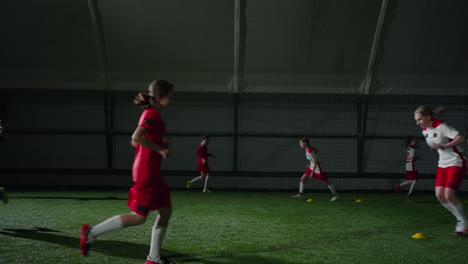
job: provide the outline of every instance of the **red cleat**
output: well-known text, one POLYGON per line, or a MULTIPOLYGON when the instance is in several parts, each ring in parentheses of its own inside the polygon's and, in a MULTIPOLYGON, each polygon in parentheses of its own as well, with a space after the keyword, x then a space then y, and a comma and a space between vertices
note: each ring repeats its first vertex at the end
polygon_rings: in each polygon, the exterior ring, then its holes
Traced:
POLYGON ((148 260, 146 260, 145 264, 176 264, 176 263, 162 256, 160 256, 160 260, 157 262, 152 261, 148 260))
POLYGON ((453 235, 457 237, 464 237, 468 236, 468 230, 464 230, 463 232, 454 232, 453 235))
POLYGON ((399 192, 400 190, 400 184, 395 184, 395 188, 394 186, 395 192, 399 192))
POLYGON ((81 226, 81 234, 80 243, 79 245, 81 253, 83 256, 87 256, 89 252, 90 248, 90 244, 88 243, 88 239, 90 227, 90 225, 86 224, 81 226))

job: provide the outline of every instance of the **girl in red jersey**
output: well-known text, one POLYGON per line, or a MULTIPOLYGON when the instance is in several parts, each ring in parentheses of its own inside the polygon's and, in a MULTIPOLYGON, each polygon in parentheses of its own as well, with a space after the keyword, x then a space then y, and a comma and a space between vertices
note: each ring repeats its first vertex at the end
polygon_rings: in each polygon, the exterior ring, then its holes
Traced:
POLYGON ((466 159, 462 154, 463 151, 459 145, 465 142, 465 137, 459 132, 445 123, 444 121, 436 119, 442 115, 444 110, 441 106, 433 110, 426 106, 421 106, 414 111, 414 118, 417 124, 424 130, 422 132, 428 145, 439 154, 438 168, 436 176, 435 191, 435 195, 442 205, 454 215, 457 220, 454 235, 459 236, 463 236, 468 234, 468 223, 464 212, 464 208, 457 196, 457 191, 462 181, 466 171, 466 159))
POLYGON ((415 156, 416 150, 415 150, 417 143, 417 141, 416 137, 408 136, 406 140, 405 144, 407 148, 406 153, 406 178, 407 180, 399 184, 395 184, 395 192, 399 192, 400 188, 408 184, 411 184, 409 191, 406 196, 409 197, 411 196, 415 185, 418 178, 418 172, 415 167, 415 162, 417 159, 416 154, 415 156))
POLYGON ((80 249, 84 256, 88 255, 91 243, 99 236, 107 232, 131 226, 139 225, 145 222, 150 211, 158 210, 159 212, 152 230, 150 251, 145 264, 166 264, 175 263, 160 255, 161 247, 172 212, 172 207, 169 190, 160 169, 162 159, 167 159, 170 153, 165 139, 166 129, 159 111, 171 104, 174 93, 174 84, 164 80, 155 80, 149 86, 148 91, 139 93, 134 99, 134 103, 143 109, 138 125, 132 136, 131 145, 135 147, 135 155, 132 172, 133 184, 129 192, 127 205, 133 212, 129 214, 117 215, 95 226, 83 225, 81 229, 80 249))
POLYGON ((213 154, 209 153, 207 147, 210 140, 210 137, 207 135, 202 138, 202 141, 196 152, 196 154, 198 157, 198 171, 200 172, 200 176, 196 177, 190 181, 187 181, 186 186, 188 190, 190 188, 192 183, 198 180, 202 180, 205 179, 204 187, 203 192, 209 192, 211 191, 207 188, 207 184, 210 173, 210 171, 208 163, 208 157, 210 156, 215 157, 213 154))
POLYGON ((292 196, 292 198, 301 199, 304 191, 304 186, 308 179, 315 177, 326 184, 330 190, 332 192, 333 196, 330 201, 336 201, 338 197, 334 187, 323 170, 317 158, 317 150, 311 147, 309 143, 309 139, 307 137, 303 137, 299 143, 301 148, 306 150, 306 157, 311 163, 307 166, 307 170, 304 173, 301 178, 299 190, 298 194, 292 196))

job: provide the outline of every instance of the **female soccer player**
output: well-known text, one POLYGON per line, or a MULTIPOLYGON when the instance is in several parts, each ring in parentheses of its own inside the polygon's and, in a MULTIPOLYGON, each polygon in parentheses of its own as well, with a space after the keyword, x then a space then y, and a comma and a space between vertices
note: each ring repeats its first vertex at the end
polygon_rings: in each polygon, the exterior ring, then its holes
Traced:
POLYGON ((207 147, 210 140, 210 137, 207 135, 202 138, 202 141, 196 152, 196 153, 198 157, 198 171, 200 172, 200 176, 196 177, 190 181, 187 181, 186 186, 188 190, 191 186, 191 184, 198 180, 202 180, 205 179, 204 187, 203 192, 209 192, 211 191, 207 188, 207 184, 210 173, 210 171, 208 163, 208 157, 210 156, 215 157, 213 154, 209 153, 207 147))
POLYGON ((131 226, 139 225, 145 222, 150 211, 159 210, 159 213, 154 224, 152 231, 150 251, 145 264, 167 264, 174 263, 160 254, 162 244, 172 211, 172 207, 169 189, 161 173, 160 168, 162 159, 167 159, 170 153, 165 139, 166 129, 159 111, 171 104, 174 93, 174 84, 164 80, 155 80, 149 86, 148 91, 139 93, 134 99, 134 103, 143 109, 138 125, 131 138, 131 144, 136 148, 132 172, 133 184, 129 192, 127 205, 133 212, 129 214, 117 215, 95 226, 83 225, 81 231, 80 248, 83 255, 88 255, 91 243, 99 236, 107 232, 131 226))
POLYGON ((310 165, 307 166, 307 170, 304 173, 301 178, 299 190, 298 194, 292 196, 292 198, 301 199, 303 194, 304 189, 304 185, 308 179, 315 177, 326 184, 332 193, 334 195, 330 201, 336 201, 338 198, 336 191, 332 184, 328 179, 327 175, 323 170, 317 158, 317 150, 313 148, 309 145, 309 140, 306 136, 300 140, 299 144, 302 149, 305 149, 306 157, 310 161, 310 165))
POLYGON ((463 236, 468 234, 466 218, 463 205, 458 199, 456 194, 466 171, 466 158, 461 154, 463 151, 459 145, 465 142, 464 136, 459 132, 445 123, 445 122, 436 118, 440 117, 444 111, 443 107, 439 107, 433 110, 426 106, 421 106, 414 111, 414 118, 417 124, 424 130, 422 132, 428 145, 439 154, 438 168, 436 176, 435 190, 435 194, 440 203, 455 216, 457 220, 454 235, 459 236, 463 236))
POLYGON ((416 137, 408 136, 406 140, 405 145, 407 147, 406 152, 406 178, 407 180, 399 184, 395 184, 395 192, 399 192, 400 188, 408 184, 411 184, 410 188, 406 196, 408 197, 412 196, 412 193, 415 185, 418 178, 418 172, 415 167, 415 162, 417 159, 416 154, 415 156, 416 151, 415 149, 417 144, 417 140, 416 137))

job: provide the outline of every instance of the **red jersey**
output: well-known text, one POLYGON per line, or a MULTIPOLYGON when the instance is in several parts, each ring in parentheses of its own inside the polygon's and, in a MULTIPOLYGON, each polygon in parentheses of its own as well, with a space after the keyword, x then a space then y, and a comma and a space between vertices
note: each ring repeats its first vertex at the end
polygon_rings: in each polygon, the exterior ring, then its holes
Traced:
POLYGON ((198 148, 196 152, 196 153, 198 157, 206 160, 207 159, 209 154, 208 151, 207 146, 201 144, 198 148))
POLYGON ((208 153, 208 150, 206 145, 201 144, 198 148, 196 152, 196 154, 198 157, 198 171, 206 173, 209 173, 210 169, 209 170, 208 160, 208 156, 212 154, 208 153))
MULTIPOLYGON (((152 150, 137 144, 135 151, 135 156, 133 166, 133 182, 150 182, 163 180, 160 170, 162 156, 158 153, 152 150)), ((154 108, 151 107, 144 110, 139 120, 138 126, 144 127, 148 132, 145 136, 150 141, 160 146, 163 146, 163 138, 166 133, 166 129, 160 113, 154 108)))

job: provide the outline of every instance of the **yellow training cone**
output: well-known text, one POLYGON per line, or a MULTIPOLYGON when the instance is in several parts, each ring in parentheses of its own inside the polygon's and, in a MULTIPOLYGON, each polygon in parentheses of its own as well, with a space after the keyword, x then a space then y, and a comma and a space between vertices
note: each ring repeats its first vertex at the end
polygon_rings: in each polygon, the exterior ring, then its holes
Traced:
POLYGON ((468 201, 465 201, 462 203, 467 204, 468 204, 468 201))
POLYGON ((413 235, 412 238, 419 239, 427 239, 428 237, 423 233, 417 233, 413 235))
POLYGON ((360 203, 364 201, 361 199, 358 199, 355 201, 360 203))
POLYGON ((413 203, 413 201, 411 200, 406 200, 406 203, 413 203))
POLYGON ((313 202, 315 200, 311 199, 307 199, 309 200, 306 200, 306 202, 313 202))

